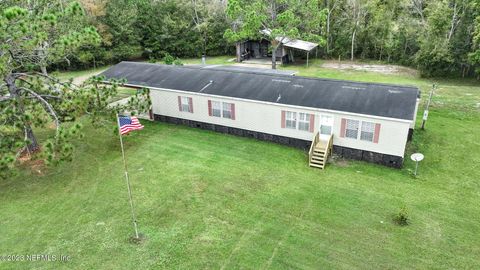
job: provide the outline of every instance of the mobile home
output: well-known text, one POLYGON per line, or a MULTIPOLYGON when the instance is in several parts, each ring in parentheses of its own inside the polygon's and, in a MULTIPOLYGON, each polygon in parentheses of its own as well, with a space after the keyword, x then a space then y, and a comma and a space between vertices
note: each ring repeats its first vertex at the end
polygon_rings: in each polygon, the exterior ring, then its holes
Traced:
POLYGON ((419 99, 419 90, 415 87, 302 77, 282 74, 283 72, 231 67, 175 66, 130 62, 121 62, 102 73, 108 78, 123 78, 127 80, 126 86, 135 87, 146 87, 151 89, 152 111, 154 120, 191 126, 231 134, 275 142, 309 150, 309 161, 311 166, 323 168, 327 157, 331 151, 343 157, 377 163, 393 167, 402 167, 407 141, 413 132, 419 99))

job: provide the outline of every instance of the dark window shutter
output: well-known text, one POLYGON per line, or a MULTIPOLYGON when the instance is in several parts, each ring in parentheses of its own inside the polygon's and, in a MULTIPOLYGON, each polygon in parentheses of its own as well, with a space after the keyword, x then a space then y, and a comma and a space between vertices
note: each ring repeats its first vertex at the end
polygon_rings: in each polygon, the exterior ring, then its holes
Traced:
POLYGON ((192 113, 193 113, 193 100, 190 96, 189 98, 189 112, 192 113))
POLYGON ((315 115, 313 114, 309 114, 310 118, 309 130, 310 132, 314 132, 314 131, 315 115))
POLYGON ((212 116, 212 101, 210 100, 208 100, 208 112, 209 116, 212 116))
POLYGON ((373 142, 376 143, 378 143, 379 139, 380 130, 381 126, 382 125, 378 123, 376 124, 375 125, 375 129, 373 142))
POLYGON ((347 119, 343 118, 342 117, 341 122, 340 137, 345 137, 346 125, 346 120, 347 119))
POLYGON ((231 119, 234 120, 235 120, 235 104, 233 103, 231 103, 231 119))
POLYGON ((284 128, 286 127, 286 112, 282 110, 281 113, 281 127, 284 128))
POLYGON ((179 111, 182 111, 181 100, 181 96, 178 96, 178 105, 179 111))

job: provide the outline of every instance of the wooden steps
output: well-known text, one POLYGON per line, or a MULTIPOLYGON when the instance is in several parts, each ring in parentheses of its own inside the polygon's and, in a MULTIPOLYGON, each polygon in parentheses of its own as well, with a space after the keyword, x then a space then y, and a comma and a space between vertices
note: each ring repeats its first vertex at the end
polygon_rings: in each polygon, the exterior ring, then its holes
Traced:
POLYGON ((312 167, 321 168, 319 169, 324 169, 326 162, 326 155, 325 149, 315 147, 313 150, 313 152, 310 159, 309 164, 312 167))
POLYGON ((317 132, 313 138, 309 153, 309 166, 315 168, 324 169, 329 156, 331 153, 333 145, 332 135, 330 135, 326 141, 325 138, 321 139, 318 132, 317 132))

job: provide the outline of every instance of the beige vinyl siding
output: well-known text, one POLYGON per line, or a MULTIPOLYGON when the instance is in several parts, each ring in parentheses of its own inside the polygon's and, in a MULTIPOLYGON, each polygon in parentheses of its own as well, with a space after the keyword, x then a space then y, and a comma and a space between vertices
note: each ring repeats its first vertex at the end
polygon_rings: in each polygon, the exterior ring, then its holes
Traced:
POLYGON ((319 131, 321 115, 328 115, 333 116, 333 125, 334 145, 336 145, 375 152, 397 156, 403 156, 409 128, 411 123, 407 121, 399 121, 358 115, 354 115, 346 113, 323 111, 319 109, 305 109, 293 106, 287 106, 279 104, 272 104, 255 101, 243 100, 233 98, 213 96, 209 96, 205 94, 191 93, 166 89, 162 90, 152 89, 151 93, 153 112, 155 114, 215 124, 294 138, 311 141, 314 133, 298 129, 282 128, 281 110, 297 112, 297 127, 299 113, 306 113, 315 115, 314 131, 319 131), (341 120, 342 118, 381 124, 381 128, 378 143, 375 143, 358 139, 344 138, 340 137, 341 120), (209 116, 208 109, 208 100, 233 103, 235 104, 235 120, 226 118, 209 116), (178 106, 178 96, 192 97, 194 110, 194 113, 180 112, 178 106))

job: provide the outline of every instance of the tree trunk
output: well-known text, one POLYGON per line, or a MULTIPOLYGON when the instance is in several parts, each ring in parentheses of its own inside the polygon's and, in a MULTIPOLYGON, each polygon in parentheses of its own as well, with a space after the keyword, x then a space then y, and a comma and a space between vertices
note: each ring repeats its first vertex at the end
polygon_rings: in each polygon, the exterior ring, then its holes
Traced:
POLYGON ((241 55, 240 42, 236 42, 236 59, 239 64, 241 61, 241 55))
POLYGON ((276 69, 276 52, 278 48, 278 46, 282 43, 280 42, 275 39, 274 38, 271 42, 272 48, 272 69, 276 69))
POLYGON ((42 65, 41 68, 40 66, 42 74, 46 75, 47 76, 48 76, 48 72, 47 71, 46 66, 42 65))
POLYGON ((48 49, 49 45, 49 43, 45 41, 45 42, 42 43, 42 47, 41 45, 39 52, 38 50, 38 55, 40 59, 40 67, 42 74, 48 76, 47 69, 46 70, 47 64, 47 55, 46 50, 48 49))
POLYGON ((351 44, 351 61, 355 60, 354 59, 354 47, 356 32, 356 28, 355 28, 352 35, 351 44))
MULTIPOLYGON (((24 104, 22 99, 19 93, 19 89, 16 87, 15 80, 14 76, 11 74, 6 77, 5 81, 7 85, 9 92, 12 97, 16 99, 17 103, 17 107, 19 114, 23 116, 25 113, 24 104)), ((26 139, 28 139, 27 150, 29 152, 35 152, 39 147, 38 143, 31 127, 30 123, 24 121, 23 125, 26 139)))
POLYGON ((272 49, 272 69, 276 69, 276 49, 272 49))
POLYGON ((326 47, 326 51, 327 57, 329 54, 329 50, 330 34, 330 20, 331 12, 329 9, 327 15, 326 29, 327 35, 326 47))
POLYGON ((39 146, 36 138, 30 125, 31 124, 26 123, 25 126, 25 133, 26 137, 28 140, 28 142, 26 150, 30 153, 37 151, 39 148, 39 146))
POLYGON ((457 4, 456 1, 453 8, 453 10, 454 8, 451 22, 451 26, 447 36, 447 42, 449 43, 453 34, 454 33, 457 19, 457 4))

